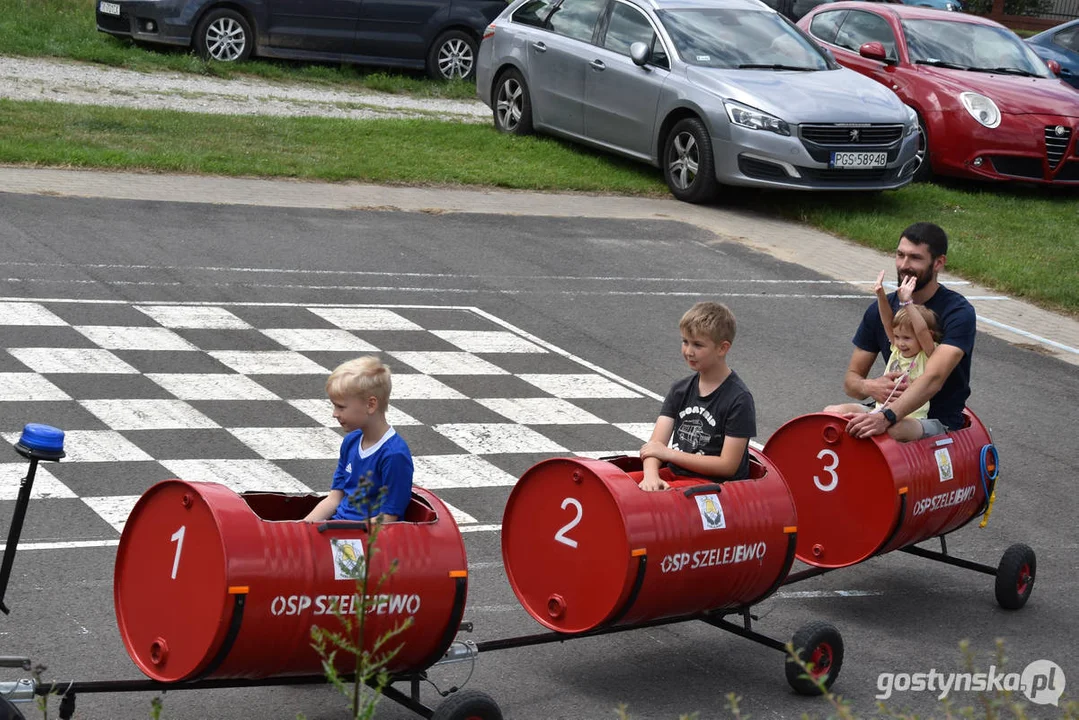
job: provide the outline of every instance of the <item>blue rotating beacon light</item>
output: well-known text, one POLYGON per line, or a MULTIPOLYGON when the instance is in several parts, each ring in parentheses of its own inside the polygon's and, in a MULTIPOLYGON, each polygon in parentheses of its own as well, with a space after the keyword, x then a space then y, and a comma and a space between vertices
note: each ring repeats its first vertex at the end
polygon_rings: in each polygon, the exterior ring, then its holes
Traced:
POLYGON ((64 439, 64 432, 52 426, 31 423, 25 426, 19 440, 14 446, 16 451, 30 462, 27 476, 22 480, 11 525, 0 568, 0 609, 5 615, 10 613, 4 599, 31 494, 38 461, 58 461, 66 455, 63 449, 64 439))

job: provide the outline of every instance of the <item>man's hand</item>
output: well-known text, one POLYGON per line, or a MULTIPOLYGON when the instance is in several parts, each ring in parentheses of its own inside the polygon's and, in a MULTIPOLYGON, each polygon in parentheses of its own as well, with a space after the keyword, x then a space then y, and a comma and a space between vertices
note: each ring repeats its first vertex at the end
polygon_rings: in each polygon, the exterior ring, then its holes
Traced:
POLYGON ((916 283, 916 277, 907 275, 897 289, 898 300, 902 303, 907 303, 912 302, 912 297, 916 283))
POLYGON ((650 492, 669 489, 669 484, 657 475, 649 475, 647 472, 639 485, 639 489, 650 492))
POLYGON ((896 386, 896 380, 902 377, 903 373, 893 372, 874 379, 868 379, 863 382, 863 390, 875 401, 882 404, 886 402, 893 401, 900 397, 910 384, 905 377, 896 386))
POLYGON ((881 413, 873 412, 855 415, 848 423, 846 430, 852 436, 858 438, 866 438, 881 434, 886 432, 889 426, 888 419, 881 413))
POLYGON ((670 448, 666 445, 662 443, 654 441, 649 441, 642 446, 639 453, 642 460, 650 458, 654 458, 662 462, 667 462, 670 448))

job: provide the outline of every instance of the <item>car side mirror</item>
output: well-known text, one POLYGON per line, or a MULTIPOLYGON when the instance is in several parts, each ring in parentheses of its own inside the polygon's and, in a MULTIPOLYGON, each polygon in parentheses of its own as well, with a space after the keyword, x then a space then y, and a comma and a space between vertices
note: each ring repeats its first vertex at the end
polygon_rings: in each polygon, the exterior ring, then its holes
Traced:
POLYGON ((634 64, 642 67, 648 63, 651 58, 651 52, 649 46, 642 42, 633 42, 630 47, 630 56, 634 64))
POLYGON ((1046 60, 1046 64, 1053 75, 1059 77, 1061 73, 1061 66, 1059 62, 1055 60, 1050 59, 1046 60))
POLYGON ((891 62, 882 43, 878 41, 871 41, 860 46, 859 51, 859 55, 866 58, 879 61, 885 63, 891 62))

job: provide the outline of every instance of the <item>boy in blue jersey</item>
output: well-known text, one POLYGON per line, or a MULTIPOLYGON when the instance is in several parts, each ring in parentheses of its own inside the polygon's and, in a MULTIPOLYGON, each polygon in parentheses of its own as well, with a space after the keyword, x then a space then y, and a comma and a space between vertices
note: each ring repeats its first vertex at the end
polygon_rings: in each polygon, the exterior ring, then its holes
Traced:
POLYGON ((332 372, 326 383, 326 390, 333 404, 333 416, 348 433, 342 441, 339 460, 330 492, 304 519, 310 523, 328 520, 374 520, 378 522, 391 522, 401 519, 410 500, 413 477, 413 463, 408 445, 389 424, 386 417, 391 389, 390 370, 375 357, 366 356, 343 363, 332 372), (367 483, 365 492, 357 494, 362 482, 367 483))

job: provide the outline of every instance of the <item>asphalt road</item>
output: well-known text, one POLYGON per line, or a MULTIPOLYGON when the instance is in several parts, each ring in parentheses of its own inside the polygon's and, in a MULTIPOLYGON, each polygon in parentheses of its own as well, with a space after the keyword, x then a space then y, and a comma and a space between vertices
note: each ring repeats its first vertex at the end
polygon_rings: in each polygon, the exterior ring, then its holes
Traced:
MULTIPOLYGON (((474 306, 656 394, 686 372, 679 353, 678 318, 697 299, 720 299, 734 309, 740 326, 730 361, 755 394, 760 442, 786 420, 838 400, 852 332, 868 300, 844 285, 821 284, 822 277, 674 222, 581 221, 543 218, 297 210, 0 195, 0 299, 64 298, 131 302, 176 301, 474 306)), ((1004 465, 995 510, 986 530, 970 526, 949 539, 950 551, 994 566, 1009 543, 1026 542, 1038 550, 1038 579, 1032 600, 1021 612, 1007 612, 995 605, 992 578, 895 553, 794 586, 759 605, 757 630, 784 640, 811 619, 837 625, 846 640, 846 660, 835 689, 863 713, 874 712, 879 674, 961 670, 960 640, 968 639, 982 669, 988 669, 997 637, 1007 643, 1008 669, 1019 671, 1034 659, 1052 660, 1079 683, 1074 478, 1079 472, 1077 368, 982 335, 975 353, 972 407, 993 431, 1004 465)), ((827 716, 828 705, 792 694, 783 678, 783 659, 777 652, 700 624, 681 624, 480 656, 468 685, 496 697, 507 718, 607 718, 624 702, 632 718, 665 719, 696 711, 701 719, 726 717, 725 694, 738 693, 742 709, 756 717, 827 716)), ((112 605, 113 547, 20 551, 5 602, 13 611, 1 624, 3 655, 27 655, 49 666, 48 680, 94 680, 139 678, 120 641, 112 605)), ((343 718, 342 703, 328 687, 169 692, 164 701, 167 718, 343 718)), ((487 640, 541 630, 519 607, 502 571, 498 532, 467 533, 471 581, 466 619, 476 624, 472 639, 487 640)), ((80 697, 78 718, 148 717, 149 694, 80 697)), ((894 694, 888 706, 930 716, 939 706, 929 692, 894 694)), ((472 513, 482 522, 498 523, 508 491, 493 487, 472 513)), ((441 687, 463 682, 468 667, 460 665, 431 671, 441 687)), ((388 720, 415 716, 385 700, 376 716, 388 720)), ((33 519, 33 503, 25 541, 53 539, 33 519)), ((1030 706, 1029 717, 1054 717, 1053 706, 1030 706)), ((975 693, 953 696, 959 706, 976 703, 975 693)), ((0 516, 9 518, 13 503, 3 501, 0 516)), ((835 518, 856 527, 859 518, 835 518)))

